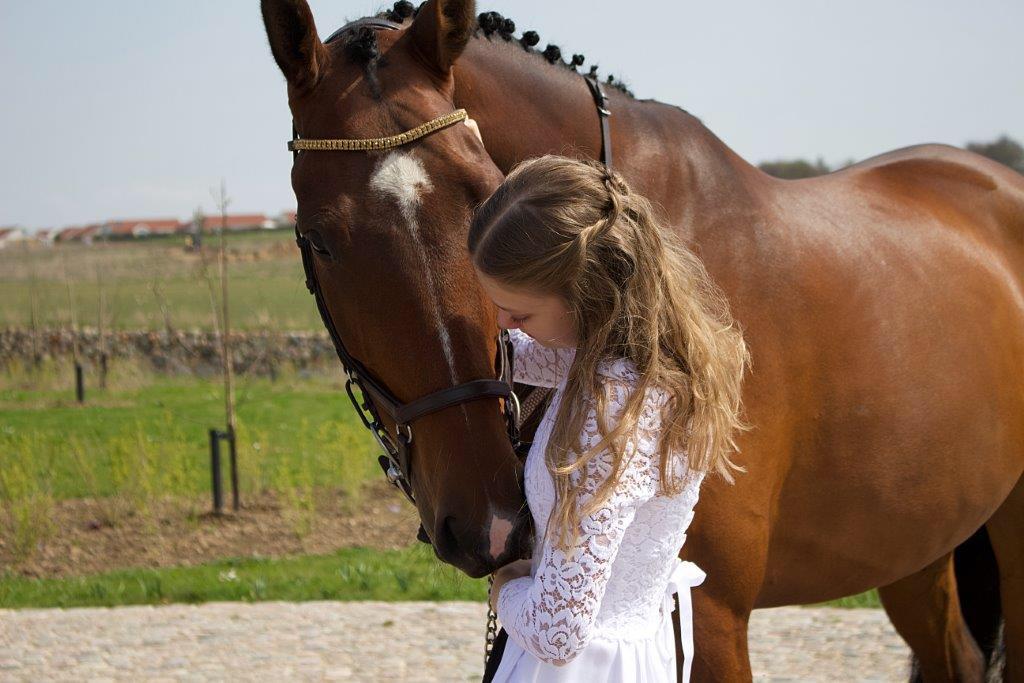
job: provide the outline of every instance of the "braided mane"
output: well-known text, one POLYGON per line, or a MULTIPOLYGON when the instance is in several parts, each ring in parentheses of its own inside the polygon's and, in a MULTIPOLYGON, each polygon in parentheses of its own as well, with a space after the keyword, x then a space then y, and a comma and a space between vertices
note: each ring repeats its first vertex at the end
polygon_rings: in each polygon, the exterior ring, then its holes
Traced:
MULTIPOLYGON (((532 30, 526 31, 518 38, 514 38, 515 22, 493 10, 479 13, 473 31, 474 37, 480 37, 481 32, 489 40, 495 35, 507 42, 517 42, 525 52, 542 56, 549 64, 556 64, 575 72, 585 61, 584 54, 573 54, 569 62, 563 61, 560 47, 549 43, 542 51, 534 48, 540 41, 539 33, 532 30)), ((375 64, 380 54, 375 31, 367 27, 354 27, 353 31, 347 32, 340 37, 348 57, 365 68, 371 81, 375 81, 375 64)), ((390 9, 380 11, 373 16, 402 24, 407 18, 416 16, 427 0, 416 6, 407 0, 397 0, 390 9)), ((609 74, 605 80, 606 84, 619 90, 631 98, 635 96, 622 81, 609 74)), ((598 65, 593 64, 587 75, 597 78, 598 65)))

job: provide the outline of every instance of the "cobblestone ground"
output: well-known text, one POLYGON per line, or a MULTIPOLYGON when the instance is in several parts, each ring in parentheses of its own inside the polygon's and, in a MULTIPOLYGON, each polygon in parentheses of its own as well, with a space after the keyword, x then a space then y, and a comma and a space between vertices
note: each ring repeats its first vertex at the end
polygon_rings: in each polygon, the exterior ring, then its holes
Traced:
MULTIPOLYGON (((412 602, 319 602, 214 603, 152 607, 0 610, 0 681, 212 681, 235 680, 278 681, 480 681, 482 665, 485 604, 412 602)), ((908 651, 881 610, 785 607, 754 611, 750 628, 751 657, 755 680, 790 681, 907 681, 908 651)))

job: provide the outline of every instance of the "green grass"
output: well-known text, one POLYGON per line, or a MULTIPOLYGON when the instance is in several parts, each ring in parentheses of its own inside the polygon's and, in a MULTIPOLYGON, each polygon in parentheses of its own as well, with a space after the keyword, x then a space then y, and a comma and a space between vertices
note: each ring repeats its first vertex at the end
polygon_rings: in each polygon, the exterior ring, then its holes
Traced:
MULTIPOLYGON (((0 377, 0 534, 18 559, 28 558, 39 544, 57 532, 49 520, 57 500, 92 497, 102 501, 102 521, 113 525, 131 513, 153 522, 164 497, 195 501, 210 491, 208 429, 225 427, 222 387, 216 382, 193 377, 173 377, 144 372, 130 363, 114 363, 108 390, 90 389, 85 405, 75 403, 64 364, 46 364, 39 374, 24 369, 0 377)), ((252 377, 238 378, 236 394, 239 491, 243 495, 271 490, 279 494, 290 512, 293 530, 301 536, 311 531, 319 489, 341 490, 352 507, 360 503, 363 483, 378 474, 377 445, 355 413, 343 389, 339 368, 309 378, 284 371, 277 381, 252 377)))
POLYGON ((108 606, 139 604, 194 603, 211 601, 318 600, 374 600, 397 601, 419 600, 442 601, 456 600, 485 601, 487 593, 487 579, 472 579, 437 560, 427 546, 419 544, 397 551, 382 551, 357 547, 344 549, 328 555, 314 555, 276 559, 260 558, 237 558, 196 566, 155 569, 129 569, 92 576, 64 579, 32 579, 0 574, 0 608, 108 606))
MULTIPOLYGON (((169 494, 194 495, 208 490, 208 429, 224 427, 223 389, 217 382, 193 377, 170 377, 139 373, 105 390, 90 388, 85 405, 75 403, 68 372, 53 378, 53 384, 0 381, 0 478, 16 469, 55 499, 108 496, 124 492, 129 482, 169 494)), ((238 378, 236 394, 240 472, 243 492, 272 488, 275 476, 307 477, 312 486, 341 486, 349 490, 378 472, 375 442, 359 420, 344 391, 340 370, 321 377, 238 378)))
POLYGON ((882 606, 876 588, 859 594, 823 603, 815 603, 807 607, 813 607, 828 606, 850 608, 881 608, 882 606))
MULTIPOLYGON (((417 544, 398 551, 383 551, 356 547, 343 549, 328 555, 311 555, 277 559, 237 558, 196 566, 155 569, 130 569, 90 576, 62 579, 37 579, 0 575, 0 604, 1 608, 108 606, 140 604, 193 603, 212 601, 319 600, 449 601, 454 600, 485 601, 487 593, 486 579, 472 579, 436 559, 428 546, 417 544)), ((879 607, 876 590, 861 595, 821 604, 842 607, 879 607)))
MULTIPOLYGON (((156 494, 195 496, 209 492, 207 429, 223 426, 222 390, 218 382, 198 378, 158 376, 126 361, 111 365, 110 388, 104 391, 90 387, 84 407, 74 402, 66 364, 46 364, 39 373, 16 369, 0 376, 0 513, 6 512, 5 538, 26 552, 53 530, 46 521, 55 500, 83 497, 116 498, 125 508, 144 512, 156 494)), ((400 552, 350 548, 325 556, 303 556, 284 559, 229 559, 206 565, 157 569, 131 569, 99 575, 64 579, 31 579, 0 573, 0 607, 43 607, 235 600, 484 600, 486 581, 470 579, 436 559, 428 547, 419 543, 400 552)), ((245 377, 238 380, 240 486, 243 493, 268 489, 281 492, 290 507, 316 514, 308 505, 316 487, 340 487, 357 497, 361 483, 379 474, 376 445, 355 414, 343 390, 342 375, 337 369, 309 378, 284 371, 278 380, 245 377)), ((876 590, 825 604, 848 607, 879 607, 876 590)))

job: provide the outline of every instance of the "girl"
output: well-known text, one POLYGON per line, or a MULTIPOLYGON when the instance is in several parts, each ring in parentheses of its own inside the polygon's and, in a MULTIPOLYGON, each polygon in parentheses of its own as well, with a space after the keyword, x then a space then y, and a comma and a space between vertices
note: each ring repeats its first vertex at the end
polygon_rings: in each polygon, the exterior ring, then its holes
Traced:
POLYGON ((488 681, 670 682, 678 678, 671 611, 677 592, 684 654, 682 679, 688 681, 692 658, 689 588, 700 584, 706 575, 698 566, 678 558, 705 473, 716 472, 733 483, 728 452, 737 449, 732 432, 751 428, 739 418, 742 377, 750 355, 725 301, 697 257, 654 217, 651 204, 600 162, 547 155, 519 163, 490 197, 474 210, 467 245, 478 279, 513 341, 515 381, 555 389, 525 463, 525 491, 536 531, 533 556, 497 570, 489 599, 502 625, 483 680, 488 681))

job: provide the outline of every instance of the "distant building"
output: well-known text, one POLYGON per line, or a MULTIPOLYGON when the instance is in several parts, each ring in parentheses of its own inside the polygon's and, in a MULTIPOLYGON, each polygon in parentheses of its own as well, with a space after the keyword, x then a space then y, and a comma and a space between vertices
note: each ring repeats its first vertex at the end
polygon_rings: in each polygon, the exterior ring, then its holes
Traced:
MULTIPOLYGON (((202 222, 202 231, 208 234, 214 233, 220 230, 222 226, 229 232, 238 232, 268 229, 274 229, 278 227, 277 222, 262 214, 228 214, 225 221, 220 215, 207 215, 201 218, 202 222)), ((186 232, 196 232, 195 220, 181 225, 188 226, 186 232)))
POLYGON ((85 244, 91 244, 95 235, 99 230, 102 224, 91 224, 91 225, 67 227, 61 230, 54 236, 54 240, 61 243, 72 242, 81 242, 85 244))
POLYGON ((277 227, 281 229, 294 229, 297 219, 297 212, 293 210, 294 211, 284 211, 279 214, 276 219, 277 227))
POLYGON ((43 228, 37 230, 31 237, 39 244, 43 246, 52 247, 57 230, 49 228, 43 228))
MULTIPOLYGON (((202 225, 197 226, 197 220, 183 221, 172 218, 121 219, 80 226, 71 226, 58 230, 47 230, 47 239, 51 242, 78 242, 89 244, 96 240, 131 240, 155 236, 176 235, 196 235, 200 227, 205 234, 213 234, 220 230, 223 219, 218 215, 208 215, 200 218, 202 225)), ((295 223, 295 211, 286 211, 272 219, 264 214, 228 214, 225 221, 227 232, 238 232, 292 228, 295 223)))
POLYGON ((74 233, 79 228, 67 226, 66 227, 54 229, 53 240, 56 243, 65 243, 72 240, 74 233))
POLYGON ((0 249, 7 247, 16 242, 19 242, 27 238, 26 230, 16 226, 10 226, 8 227, 0 227, 0 249))
POLYGON ((163 235, 171 235, 183 232, 180 228, 181 224, 179 220, 174 218, 164 219, 141 219, 108 221, 100 226, 99 235, 112 240, 121 240, 163 235))

